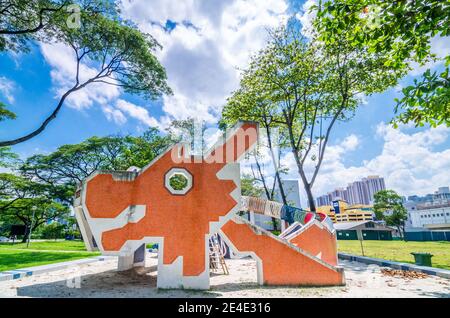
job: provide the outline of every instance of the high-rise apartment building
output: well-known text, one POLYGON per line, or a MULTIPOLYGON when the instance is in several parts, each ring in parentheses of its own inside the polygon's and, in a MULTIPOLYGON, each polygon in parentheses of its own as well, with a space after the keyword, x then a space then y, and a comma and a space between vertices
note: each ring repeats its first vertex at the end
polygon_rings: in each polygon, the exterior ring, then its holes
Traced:
POLYGON ((367 178, 363 178, 363 182, 365 182, 367 186, 368 193, 370 204, 372 204, 375 193, 386 189, 384 178, 380 178, 379 176, 368 176, 367 178))
POLYGON ((332 202, 336 200, 342 200, 352 205, 357 204, 369 205, 373 204, 374 197, 375 193, 386 189, 384 178, 377 176, 369 176, 358 181, 351 183, 345 188, 338 188, 331 192, 325 195, 318 197, 316 201, 317 206, 331 205, 332 202))

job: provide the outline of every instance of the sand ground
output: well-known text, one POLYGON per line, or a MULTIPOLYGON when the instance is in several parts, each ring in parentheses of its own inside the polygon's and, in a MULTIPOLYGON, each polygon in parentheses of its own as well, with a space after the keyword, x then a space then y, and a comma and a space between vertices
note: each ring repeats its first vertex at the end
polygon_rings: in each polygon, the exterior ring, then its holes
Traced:
POLYGON ((256 264, 252 259, 226 260, 231 275, 225 275, 218 273, 211 273, 211 289, 207 291, 161 290, 156 289, 156 270, 157 258, 156 254, 149 254, 147 259, 145 268, 138 268, 125 272, 117 272, 117 259, 113 258, 105 261, 77 266, 72 268, 0 283, 0 297, 140 297, 246 297, 250 298, 263 297, 441 297, 450 298, 450 280, 433 276, 422 278, 409 279, 386 276, 380 272, 381 268, 374 265, 369 266, 360 263, 344 261, 340 264, 344 267, 346 279, 346 286, 320 288, 282 287, 259 286, 256 281, 256 264))

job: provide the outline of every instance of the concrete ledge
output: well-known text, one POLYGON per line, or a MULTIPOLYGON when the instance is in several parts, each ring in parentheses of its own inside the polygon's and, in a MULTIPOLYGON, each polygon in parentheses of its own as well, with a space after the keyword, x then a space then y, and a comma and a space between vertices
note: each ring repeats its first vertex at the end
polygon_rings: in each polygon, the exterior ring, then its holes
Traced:
POLYGON ((32 267, 21 269, 5 271, 0 273, 0 281, 6 281, 30 276, 43 274, 55 271, 69 268, 73 266, 87 264, 113 258, 115 257, 109 256, 98 256, 89 258, 72 261, 50 264, 32 267))
POLYGON ((390 261, 382 259, 372 258, 343 253, 338 253, 338 258, 344 260, 353 261, 362 263, 367 264, 374 264, 383 267, 388 267, 401 270, 410 271, 415 271, 424 273, 430 275, 437 276, 445 278, 450 279, 450 270, 443 269, 431 267, 421 266, 413 264, 405 263, 390 261))

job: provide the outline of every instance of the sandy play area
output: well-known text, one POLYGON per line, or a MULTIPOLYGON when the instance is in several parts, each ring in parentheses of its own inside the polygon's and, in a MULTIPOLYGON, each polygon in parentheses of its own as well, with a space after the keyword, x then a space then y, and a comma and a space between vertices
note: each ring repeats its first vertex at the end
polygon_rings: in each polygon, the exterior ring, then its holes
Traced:
POLYGON ((343 261, 341 265, 345 268, 347 285, 343 287, 315 288, 283 287, 260 287, 256 282, 256 264, 252 259, 230 260, 226 261, 230 271, 230 275, 211 273, 211 291, 161 290, 156 289, 156 274, 157 254, 150 254, 146 261, 146 268, 139 268, 126 272, 116 272, 117 262, 115 258, 40 275, 0 283, 0 297, 247 297, 251 298, 256 297, 450 297, 450 280, 433 276, 429 276, 418 278, 407 278, 388 275, 381 273, 381 268, 377 266, 368 266, 360 263, 343 261))

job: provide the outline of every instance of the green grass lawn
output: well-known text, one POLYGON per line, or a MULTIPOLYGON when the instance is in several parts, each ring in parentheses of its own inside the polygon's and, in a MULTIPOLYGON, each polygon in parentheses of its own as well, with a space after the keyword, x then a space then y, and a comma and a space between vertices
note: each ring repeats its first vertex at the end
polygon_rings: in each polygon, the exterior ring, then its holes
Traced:
MULTIPOLYGON (((450 242, 420 242, 388 241, 363 241, 364 252, 367 257, 379 258, 393 261, 409 263, 414 263, 414 257, 409 253, 414 252, 425 252, 433 254, 432 261, 433 267, 441 268, 450 270, 450 242)), ((357 255, 362 255, 359 241, 355 240, 338 240, 338 251, 341 252, 357 255)))
POLYGON ((41 242, 31 242, 28 250, 25 243, 17 243, 13 245, 12 243, 0 243, 0 271, 10 270, 55 263, 68 261, 101 255, 99 253, 86 251, 83 241, 45 241, 41 242))
MULTIPOLYGON (((71 251, 86 251, 86 249, 83 241, 79 240, 67 241, 56 241, 41 241, 35 242, 31 241, 28 249, 39 250, 50 250, 71 251)), ((10 242, 6 243, 0 243, 0 249, 26 249, 26 243, 17 243, 13 244, 10 242)))

